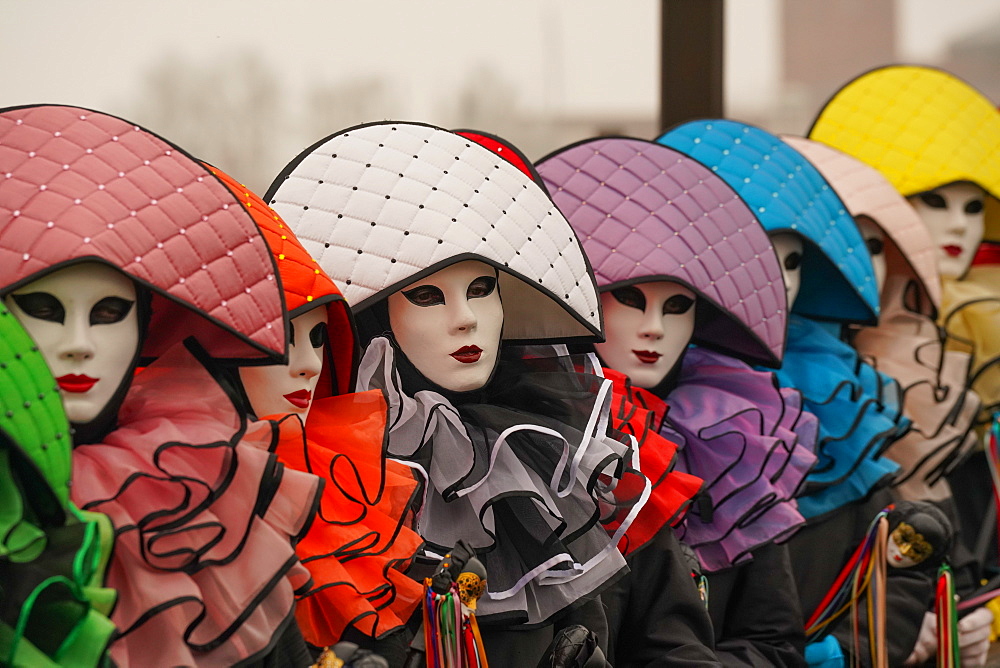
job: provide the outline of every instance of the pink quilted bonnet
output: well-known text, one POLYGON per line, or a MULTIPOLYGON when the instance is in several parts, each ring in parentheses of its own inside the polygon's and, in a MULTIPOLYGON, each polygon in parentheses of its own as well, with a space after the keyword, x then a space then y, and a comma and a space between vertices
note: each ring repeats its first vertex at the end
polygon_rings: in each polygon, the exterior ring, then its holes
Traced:
POLYGON ((921 218, 894 186, 876 169, 836 149, 809 139, 793 136, 781 136, 782 139, 810 161, 837 192, 853 217, 867 216, 877 224, 892 242, 900 258, 889 257, 889 272, 905 272, 915 278, 926 299, 920 301, 932 304, 936 310, 940 303, 941 290, 934 243, 921 218), (892 266, 895 258, 902 266, 892 266))
POLYGON ((786 295, 779 265, 767 235, 747 206, 723 180, 699 162, 672 149, 646 140, 623 138, 592 139, 561 149, 542 161, 536 166, 555 202, 579 235, 602 290, 640 282, 664 280, 681 283, 696 291, 709 308, 701 310, 693 341, 760 363, 774 365, 782 359, 786 327, 786 295))
POLYGON ((226 188, 200 164, 182 150, 139 126, 109 115, 80 108, 47 105, 12 108, 0 112, 0 290, 8 290, 73 262, 98 261, 114 266, 153 291, 153 314, 142 356, 155 358, 175 343, 193 334, 214 357, 246 360, 284 355, 285 339, 281 289, 268 248, 250 215, 226 188))

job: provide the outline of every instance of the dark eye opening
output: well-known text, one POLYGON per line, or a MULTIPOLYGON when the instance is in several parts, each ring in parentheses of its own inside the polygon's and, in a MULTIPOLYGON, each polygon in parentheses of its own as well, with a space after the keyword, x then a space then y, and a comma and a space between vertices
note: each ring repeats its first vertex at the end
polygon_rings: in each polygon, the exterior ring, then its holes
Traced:
POLYGON ((865 240, 868 251, 874 257, 882 254, 884 250, 884 240, 874 237, 865 240))
POLYGON ((310 330, 309 335, 310 343, 315 350, 322 347, 326 344, 328 337, 327 324, 322 322, 317 324, 310 330))
POLYGON ((983 211, 984 207, 984 200, 975 199, 970 201, 965 205, 964 210, 965 214, 977 214, 983 211))
POLYGON ((681 314, 685 313, 691 308, 695 301, 694 299, 686 295, 678 294, 671 297, 665 301, 662 311, 663 315, 668 315, 681 314))
POLYGON ((786 256, 783 262, 785 269, 791 271, 797 270, 801 266, 802 254, 796 251, 793 251, 786 256))
POLYGON ((42 320, 63 324, 65 319, 65 310, 60 300, 50 293, 36 292, 37 293, 13 294, 12 298, 19 308, 28 316, 42 320))
POLYGON ((490 276, 480 276, 471 282, 467 290, 467 298, 483 298, 488 296, 493 293, 497 283, 496 277, 490 276))
POLYGON ((90 325, 104 325, 117 323, 125 319, 134 305, 133 301, 117 297, 107 297, 102 299, 92 308, 89 317, 90 325))
POLYGON ((942 195, 935 193, 923 193, 918 195, 923 203, 932 208, 942 209, 947 208, 947 202, 942 195))
POLYGON ((443 293, 438 287, 431 285, 422 285, 410 290, 402 291, 402 293, 406 299, 416 306, 425 307, 444 304, 445 300, 443 293))
POLYGON ((635 308, 644 311, 646 307, 646 302, 645 295, 636 287, 629 286, 615 289, 611 291, 612 296, 620 303, 628 307, 635 308))

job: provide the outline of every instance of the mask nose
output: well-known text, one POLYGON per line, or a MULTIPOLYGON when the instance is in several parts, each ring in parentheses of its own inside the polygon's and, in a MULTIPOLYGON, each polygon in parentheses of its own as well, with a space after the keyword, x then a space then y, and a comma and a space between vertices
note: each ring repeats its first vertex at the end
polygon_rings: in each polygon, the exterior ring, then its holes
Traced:
POLYGON ((457 304, 453 307, 452 320, 452 326, 455 331, 462 332, 470 331, 476 328, 478 320, 467 299, 460 299, 457 304))
POLYGON ((663 318, 654 309, 648 309, 644 314, 641 326, 639 332, 640 338, 656 341, 662 340, 665 334, 663 323, 663 318))
POLYGON ((91 326, 82 320, 78 322, 67 322, 66 336, 63 340, 58 355, 62 359, 80 362, 93 358, 96 351, 93 339, 91 335, 91 326))

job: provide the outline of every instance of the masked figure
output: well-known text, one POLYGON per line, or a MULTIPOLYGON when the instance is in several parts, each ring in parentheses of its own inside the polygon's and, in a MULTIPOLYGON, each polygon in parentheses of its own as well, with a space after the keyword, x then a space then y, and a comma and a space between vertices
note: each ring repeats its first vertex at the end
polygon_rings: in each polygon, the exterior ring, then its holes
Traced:
POLYGON ((840 200, 811 164, 779 139, 755 127, 731 121, 698 121, 679 126, 657 140, 706 163, 742 196, 773 239, 789 293, 788 343, 783 363, 777 374, 780 384, 800 390, 807 409, 819 418, 818 462, 809 477, 799 507, 805 517, 817 517, 863 497, 893 476, 897 466, 879 457, 886 446, 906 430, 907 421, 900 416, 899 386, 860 361, 855 351, 839 339, 839 323, 876 322, 878 311, 876 281, 866 246, 840 200))
POLYGON ((868 72, 843 87, 820 112, 809 137, 841 150, 878 169, 912 203, 933 236, 944 286, 939 318, 952 338, 952 346, 973 354, 973 387, 983 400, 980 422, 985 424, 1000 405, 1000 271, 985 252, 981 264, 971 266, 981 242, 1000 242, 1000 209, 995 202, 1000 190, 1000 169, 995 158, 1000 148, 1000 113, 984 95, 947 72, 916 66, 891 66, 868 72))
POLYGON ((275 260, 281 280, 292 329, 288 365, 242 367, 239 376, 253 414, 280 420, 283 436, 275 452, 286 466, 323 476, 325 482, 320 509, 310 529, 297 546, 297 554, 312 576, 312 588, 300 594, 295 616, 307 642, 318 647, 334 645, 346 634, 361 634, 368 645, 400 630, 417 607, 422 591, 418 583, 402 574, 422 541, 408 526, 408 512, 417 484, 407 467, 385 459, 386 403, 381 392, 350 393, 358 360, 353 317, 339 290, 305 250, 282 219, 256 195, 214 167, 211 171, 238 196, 259 226, 275 260))
MULTIPOLYGON (((708 578, 708 604, 714 626, 717 652, 725 665, 801 665, 804 642, 801 617, 786 548, 780 544, 804 523, 793 499, 815 459, 816 418, 803 412, 797 391, 779 388, 771 373, 755 371, 746 362, 776 365, 783 354, 786 312, 785 293, 778 262, 766 234, 737 194, 709 169, 685 155, 650 141, 612 138, 588 140, 555 152, 538 166, 555 200, 576 230, 595 269, 605 315, 607 340, 595 349, 622 391, 630 391, 639 404, 653 409, 661 435, 680 444, 679 469, 704 479, 707 486, 680 528, 684 542, 693 547, 708 578), (765 613, 750 601, 770 599, 765 613)), ((633 568, 640 584, 644 574, 633 568)))
MULTIPOLYGON (((885 449, 908 429, 909 422, 901 413, 899 384, 865 364, 839 334, 843 324, 877 322, 878 285, 865 242, 840 199, 818 171, 805 158, 775 136, 757 128, 728 120, 693 121, 676 128, 657 140, 700 159, 739 193, 771 236, 785 277, 790 312, 787 344, 782 367, 776 373, 781 384, 801 390, 806 408, 819 418, 818 460, 799 499, 799 509, 810 523, 789 541, 789 547, 804 614, 808 617, 818 605, 876 513, 892 500, 885 488, 899 467, 881 456, 885 449), (830 536, 842 537, 844 542, 831 547, 830 536)), ((890 584, 892 620, 890 656, 901 662, 909 655, 917 637, 931 584, 927 578, 890 584)), ((833 630, 844 647, 851 651, 854 642, 849 627, 833 630)), ((860 656, 868 656, 867 649, 857 648, 860 656)))
POLYGON ((294 542, 314 514, 319 478, 283 468, 267 450, 273 445, 269 424, 250 434, 233 400, 217 381, 219 360, 245 364, 281 360, 286 350, 281 294, 267 247, 247 211, 217 179, 184 152, 138 126, 97 112, 69 107, 41 106, 10 109, 0 113, 0 167, 7 177, 0 198, 0 288, 6 304, 36 342, 55 377, 74 434, 72 501, 82 509, 106 513, 114 525, 115 539, 107 583, 120 592, 112 618, 120 633, 111 646, 111 658, 120 666, 262 663, 307 658, 301 636, 291 621, 294 589, 308 585, 308 574, 295 557, 294 542))
MULTIPOLYGON (((868 72, 845 85, 820 111, 809 137, 838 149, 876 168, 914 207, 934 239, 943 286, 938 319, 948 334, 948 347, 972 355, 970 385, 983 402, 977 420, 981 435, 1000 406, 1000 272, 994 252, 1000 239, 1000 208, 996 199, 1000 189, 1000 169, 995 158, 1000 147, 1000 113, 984 95, 956 77, 936 69, 914 66, 889 66, 868 72)), ((974 541, 983 531, 983 509, 992 503, 992 486, 982 452, 975 453, 950 475, 962 524, 960 533, 981 564, 996 563, 995 540, 974 541)), ((963 633, 963 658, 968 662, 984 658, 988 644, 980 642, 973 655, 963 633)), ((974 613, 961 620, 967 629, 973 622, 974 613)), ((989 623, 985 610, 978 618, 989 623)), ((993 519, 985 520, 993 534, 993 519)))
POLYGON ((429 126, 409 123, 373 123, 324 138, 289 164, 274 183, 266 198, 352 303, 364 349, 356 387, 385 391, 389 405, 388 455, 414 468, 426 482, 416 527, 426 542, 424 561, 432 565, 461 538, 473 546, 487 571, 487 591, 478 604, 477 615, 491 664, 530 665, 538 661, 557 627, 581 620, 590 629, 605 624, 597 593, 621 574, 625 561, 615 547, 648 494, 648 484, 637 471, 637 454, 630 440, 608 428, 610 385, 587 360, 558 356, 551 344, 600 336, 600 309, 594 283, 575 235, 542 189, 512 162, 465 136, 429 126), (637 491, 628 504, 611 491, 616 483, 637 491), (545 344, 527 350, 511 346, 515 343, 545 344), (610 535, 601 522, 619 522, 610 535))
POLYGON ((887 547, 887 560, 890 567, 897 568, 918 568, 922 570, 931 570, 937 568, 948 554, 954 539, 953 527, 947 517, 933 504, 925 502, 904 501, 895 505, 888 515, 890 538, 887 547))
POLYGON ((881 312, 879 327, 860 328, 854 336, 854 346, 876 368, 899 381, 903 390, 905 415, 912 420, 912 430, 889 446, 885 455, 903 467, 894 482, 898 494, 904 499, 944 501, 952 496, 945 476, 975 445, 975 436, 970 432, 979 404, 978 396, 965 390, 970 360, 966 353, 944 350, 944 340, 933 320, 940 302, 940 284, 934 243, 917 214, 878 171, 844 154, 819 143, 795 137, 783 139, 813 163, 836 190, 864 236, 878 276, 880 272, 881 312))
POLYGON ((0 303, 0 507, 4 508, 0 516, 0 580, 3 584, 3 596, 0 600, 0 663, 7 665, 103 666, 107 648, 115 629, 108 617, 115 601, 115 591, 101 587, 112 548, 113 530, 107 516, 80 510, 70 499, 71 440, 69 428, 53 378, 39 350, 10 312, 0 303))

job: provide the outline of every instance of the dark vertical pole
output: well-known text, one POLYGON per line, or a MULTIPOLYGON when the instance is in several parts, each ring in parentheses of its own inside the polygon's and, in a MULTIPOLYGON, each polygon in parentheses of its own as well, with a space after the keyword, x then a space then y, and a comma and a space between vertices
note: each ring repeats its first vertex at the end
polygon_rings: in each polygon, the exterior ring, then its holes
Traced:
POLYGON ((661 60, 660 127, 662 131, 684 121, 701 117, 723 117, 723 26, 724 0, 661 0, 661 60))

